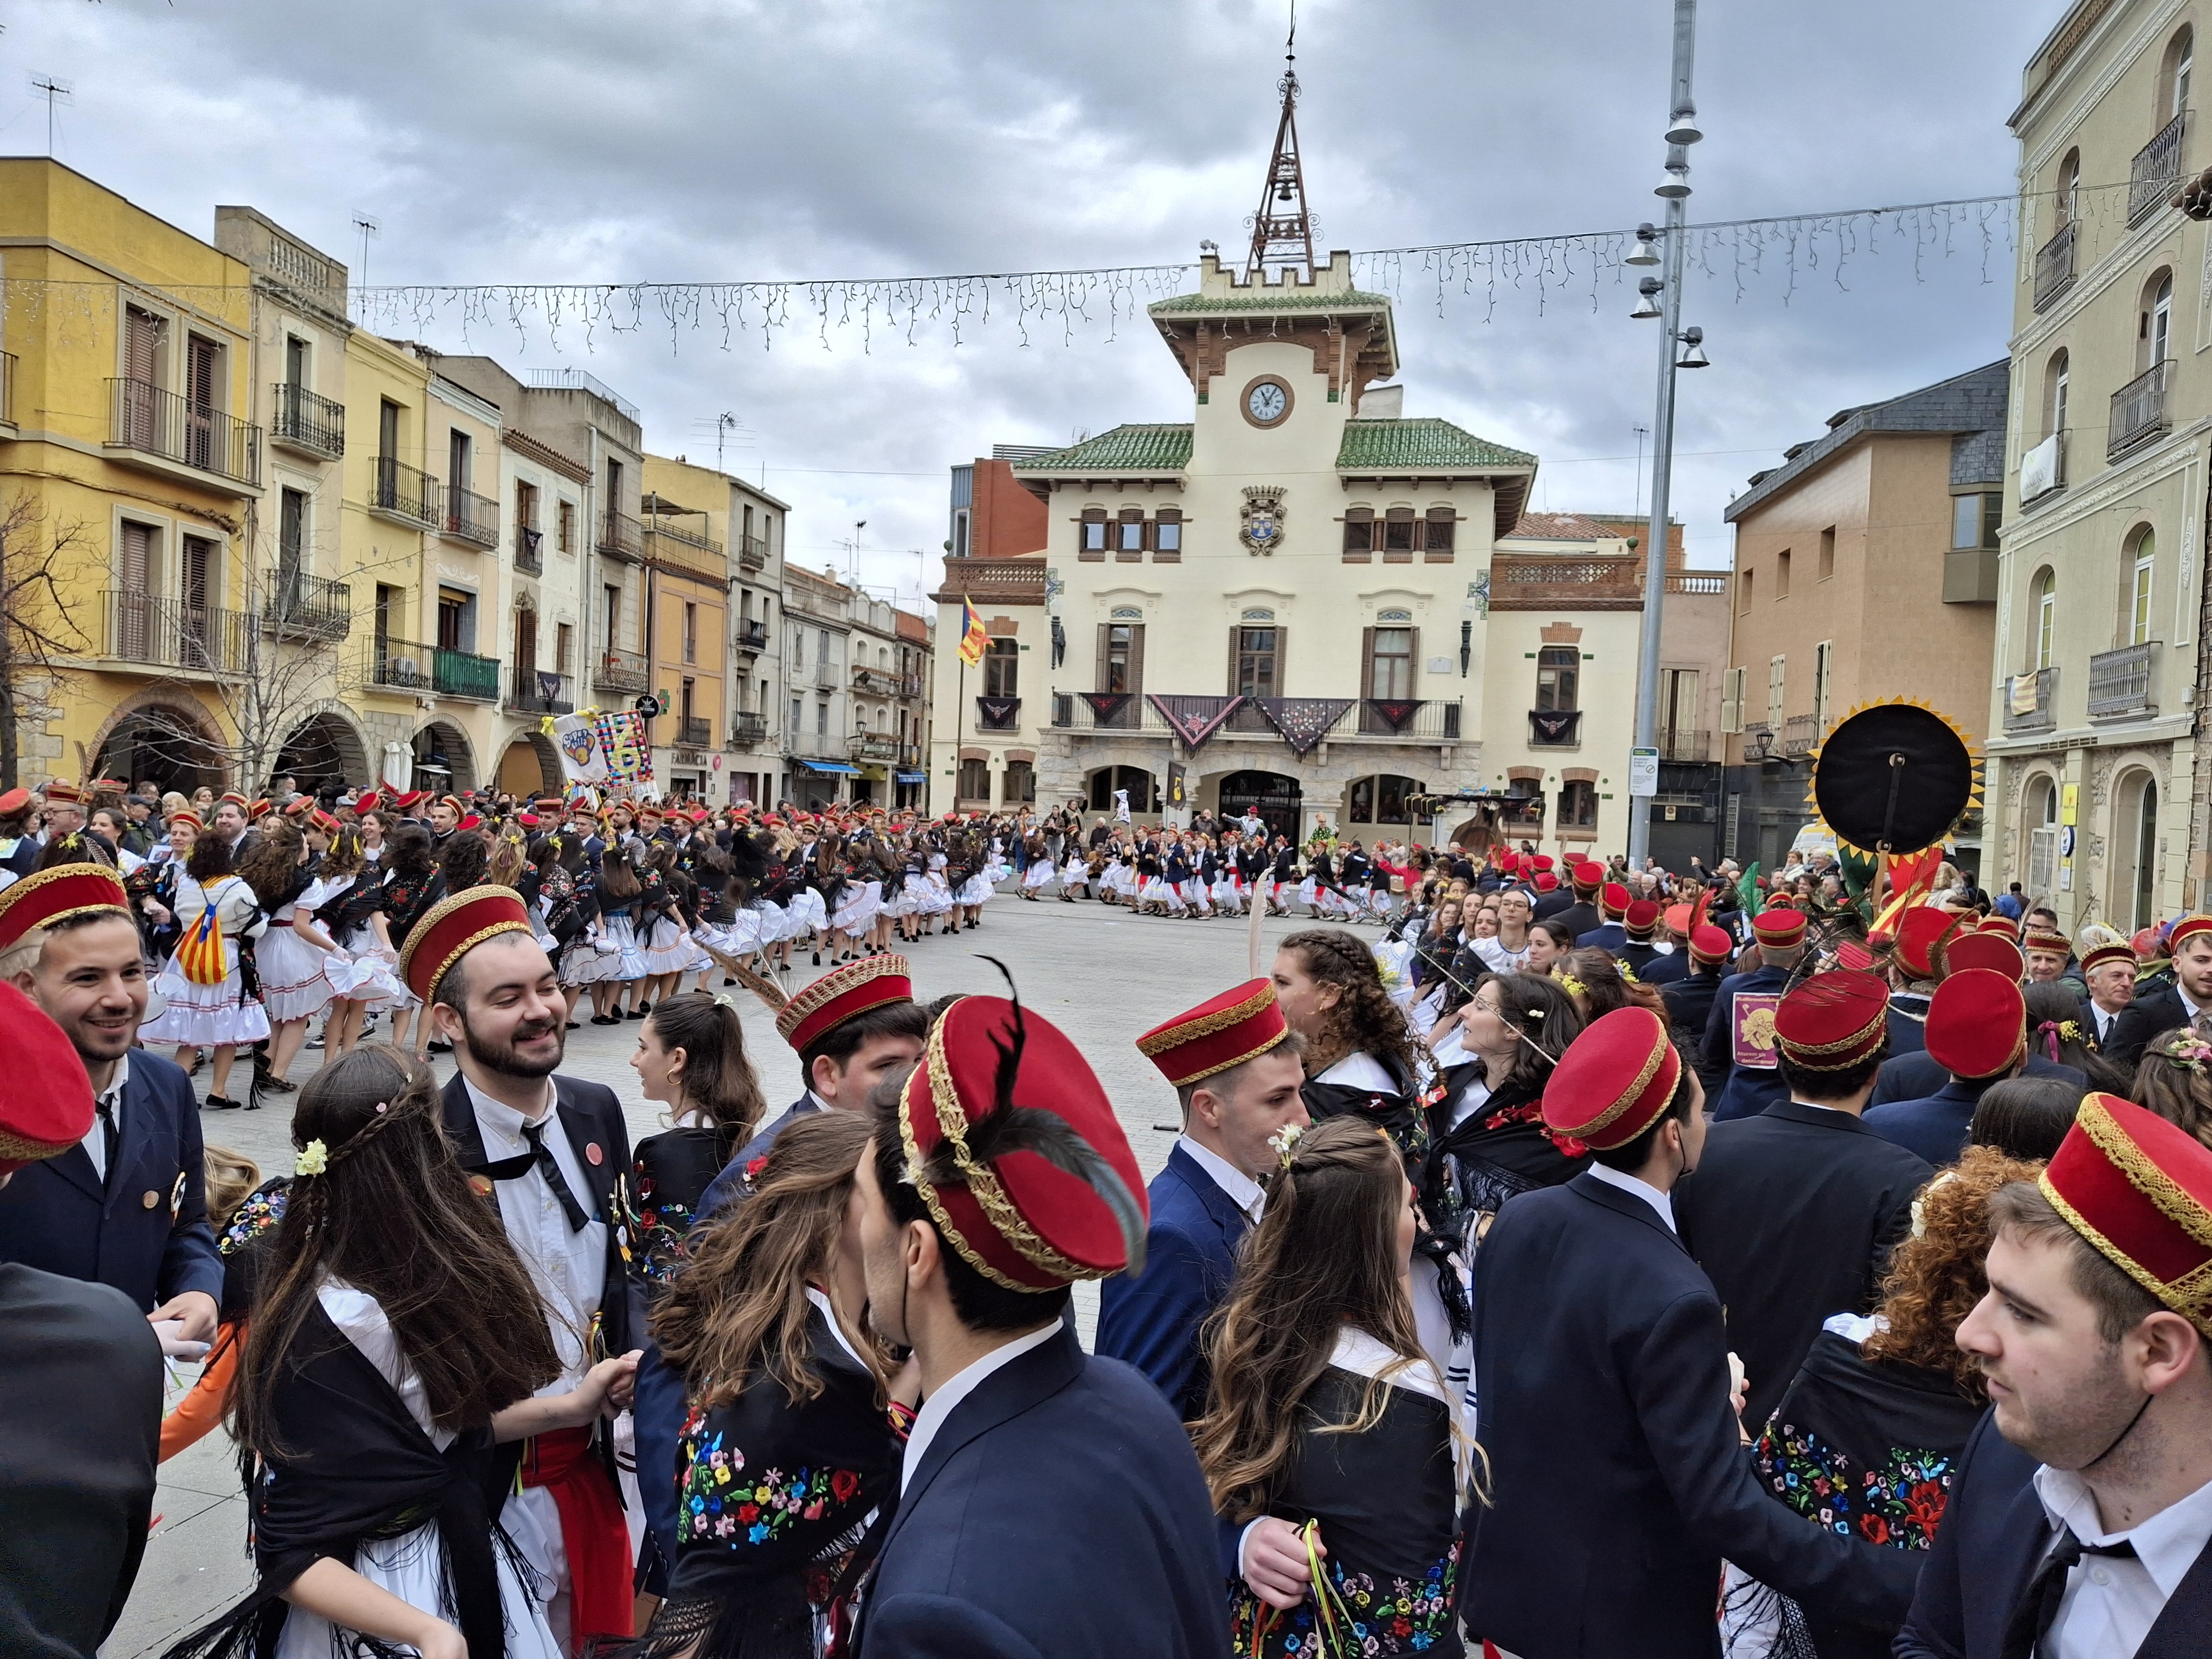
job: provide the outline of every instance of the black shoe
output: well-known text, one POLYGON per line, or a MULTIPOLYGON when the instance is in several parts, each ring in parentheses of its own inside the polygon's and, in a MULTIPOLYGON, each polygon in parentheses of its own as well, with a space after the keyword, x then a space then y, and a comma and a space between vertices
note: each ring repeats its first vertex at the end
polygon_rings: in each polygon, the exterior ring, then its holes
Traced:
POLYGON ((738 981, 733 978, 726 976, 723 981, 723 984, 726 988, 734 987, 738 981))
POLYGON ((295 1092, 298 1085, 290 1080, 268 1076, 263 1076, 256 1079, 256 1089, 276 1093, 286 1094, 295 1092))
POLYGON ((239 1101, 222 1096, 210 1094, 205 1097, 202 1104, 202 1110, 219 1110, 239 1109, 241 1104, 239 1101))
POLYGON ((813 951, 811 958, 811 964, 816 967, 822 965, 821 951, 817 949, 813 951))
MULTIPOLYGON (((649 1010, 649 1006, 642 1006, 629 1010, 627 1018, 637 1019, 647 1018, 649 1010)), ((618 1024, 621 1017, 618 1016, 617 1020, 618 1024)))
POLYGON ((453 1047, 448 1042, 438 1040, 433 1040, 427 1046, 426 1053, 434 1054, 451 1054, 453 1047))
POLYGON ((565 1030, 574 1030, 580 1028, 579 1024, 574 1020, 565 1023, 565 1030))

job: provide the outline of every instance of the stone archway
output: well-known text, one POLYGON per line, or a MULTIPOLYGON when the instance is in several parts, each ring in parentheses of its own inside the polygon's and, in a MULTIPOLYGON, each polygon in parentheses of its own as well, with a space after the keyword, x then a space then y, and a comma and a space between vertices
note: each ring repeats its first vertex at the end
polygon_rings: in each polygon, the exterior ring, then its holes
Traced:
POLYGON ((218 791, 228 786, 232 749, 207 709, 195 700, 179 694, 145 691, 131 697, 118 707, 92 747, 92 775, 119 778, 129 783, 150 782, 160 791, 189 794, 203 786, 218 791))
POLYGON ((527 799, 543 794, 561 795, 565 790, 565 775, 556 746, 543 732, 525 732, 514 737, 501 757, 494 787, 499 791, 527 799))
POLYGON ((468 737, 459 726, 448 720, 434 719, 419 729, 414 736, 414 788, 428 788, 434 794, 465 793, 477 787, 477 763, 468 737))
POLYGON ((349 787, 366 787, 375 776, 368 744, 349 711, 331 704, 307 717, 287 737, 272 769, 272 776, 292 775, 302 792, 316 794, 335 793, 349 787))
POLYGON ((1296 840, 1300 833, 1303 808, 1303 793, 1299 780, 1288 775, 1261 769, 1243 769, 1223 775, 1218 782, 1216 814, 1224 822, 1243 817, 1248 808, 1254 809, 1267 825, 1268 835, 1296 840))

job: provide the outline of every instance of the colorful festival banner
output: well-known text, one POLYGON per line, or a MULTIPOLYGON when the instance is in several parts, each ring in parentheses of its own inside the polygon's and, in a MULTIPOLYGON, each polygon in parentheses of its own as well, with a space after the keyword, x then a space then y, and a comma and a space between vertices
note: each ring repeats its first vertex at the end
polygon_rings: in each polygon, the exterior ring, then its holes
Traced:
POLYGON ((1267 719, 1297 757, 1303 758, 1322 741, 1356 702, 1355 699, 1259 697, 1253 699, 1267 719))
POLYGON ((595 733, 611 781, 631 786, 651 784, 653 777, 651 753, 641 716, 633 711, 598 714, 594 722, 595 733))
POLYGON ((600 749, 593 712, 556 716, 544 722, 544 728, 560 752, 566 778, 570 784, 602 784, 609 776, 605 758, 600 749))

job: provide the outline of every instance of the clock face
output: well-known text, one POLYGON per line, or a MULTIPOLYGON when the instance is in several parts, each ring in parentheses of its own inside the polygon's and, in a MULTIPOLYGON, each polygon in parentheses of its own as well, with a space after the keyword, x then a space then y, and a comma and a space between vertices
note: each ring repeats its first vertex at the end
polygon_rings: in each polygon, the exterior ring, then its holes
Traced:
POLYGON ((1262 381, 1250 387, 1247 396, 1247 409, 1255 422, 1271 423, 1281 418, 1288 407, 1285 389, 1276 382, 1262 381))

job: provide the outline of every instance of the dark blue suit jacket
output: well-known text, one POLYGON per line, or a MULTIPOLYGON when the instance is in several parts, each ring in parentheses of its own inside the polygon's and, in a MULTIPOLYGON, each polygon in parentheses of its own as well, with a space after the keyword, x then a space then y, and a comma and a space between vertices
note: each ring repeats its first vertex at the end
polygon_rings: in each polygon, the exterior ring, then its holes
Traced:
POLYGON ((1054 1337, 994 1372, 953 1409, 930 1443, 889 1523, 859 1612, 854 1648, 861 1659, 1230 1659, 1229 1604, 1218 1572, 1211 1501, 1184 1429, 1150 1382, 1117 1360, 1087 1356, 1065 1326, 1054 1337))
POLYGON ((1993 1085, 1992 1080, 1973 1081, 1948 1079, 1942 1088, 1925 1098, 1893 1102, 1866 1110, 1862 1119, 1867 1129, 1912 1152, 1936 1169, 1956 1163, 1968 1143, 1972 1116, 1982 1094, 1993 1085))
POLYGON ((1577 947, 1592 946, 1616 953, 1626 941, 1624 924, 1613 921, 1579 934, 1575 941, 1577 947))
POLYGON ((1655 953, 1644 966, 1637 969, 1638 977, 1646 984, 1662 986, 1678 981, 1688 976, 1692 965, 1686 945, 1676 945, 1673 951, 1655 953))
POLYGON ((1148 1188, 1150 1215, 1145 1268, 1139 1278, 1119 1274, 1104 1281, 1095 1347, 1097 1353, 1130 1364, 1151 1379, 1187 1423, 1203 1414, 1211 1371, 1199 1349, 1200 1328, 1225 1296, 1234 1271, 1237 1251, 1249 1225, 1242 1212, 1180 1143, 1148 1188))
POLYGON ((1784 1508, 1759 1482, 1731 1409, 1723 1310, 1711 1282, 1648 1203, 1585 1172, 1562 1186, 1523 1193, 1503 1205, 1482 1248, 1475 1278, 1478 1435, 1491 1463, 1492 1504, 1473 1509, 1461 1607, 1467 1630, 1513 1652, 1550 1659, 1717 1659, 1715 1596, 1723 1556, 1822 1615, 1879 1630, 1894 1628, 1906 1613, 1919 1563, 1906 1552, 1882 1549, 1826 1530, 1784 1508))
POLYGON ((1890 1052, 1893 1056, 1920 1052, 1925 1049, 1925 1018, 1929 998, 1917 994, 1893 993, 1889 999, 1887 1018, 1890 1052))
POLYGON ((1715 1122, 1753 1116, 1790 1097, 1778 1066, 1768 1069, 1745 1069, 1734 1065, 1733 1000, 1738 993, 1780 994, 1790 981, 1790 969, 1763 964, 1755 969, 1723 978, 1716 992, 1705 1030, 1700 1076, 1708 1081, 1717 1074, 1726 1078, 1717 1099, 1710 1103, 1715 1122))
POLYGON ((0 1258, 65 1277, 112 1285, 145 1312, 185 1291, 203 1291, 220 1303, 225 1273, 205 1208, 204 1147, 199 1111, 185 1073, 170 1060, 134 1048, 123 1097, 118 1155, 104 1188, 82 1146, 20 1170, 0 1192, 0 1258))
MULTIPOLYGON (((1894 1056, 1882 1063, 1869 1103, 1871 1108, 1903 1101, 1923 1099, 1939 1091, 1950 1076, 1944 1067, 1923 1049, 1894 1056)), ((2087 1078, 2080 1070, 2031 1051, 2027 1057, 2025 1076, 2060 1078, 2086 1092, 2088 1087, 2087 1078)))

